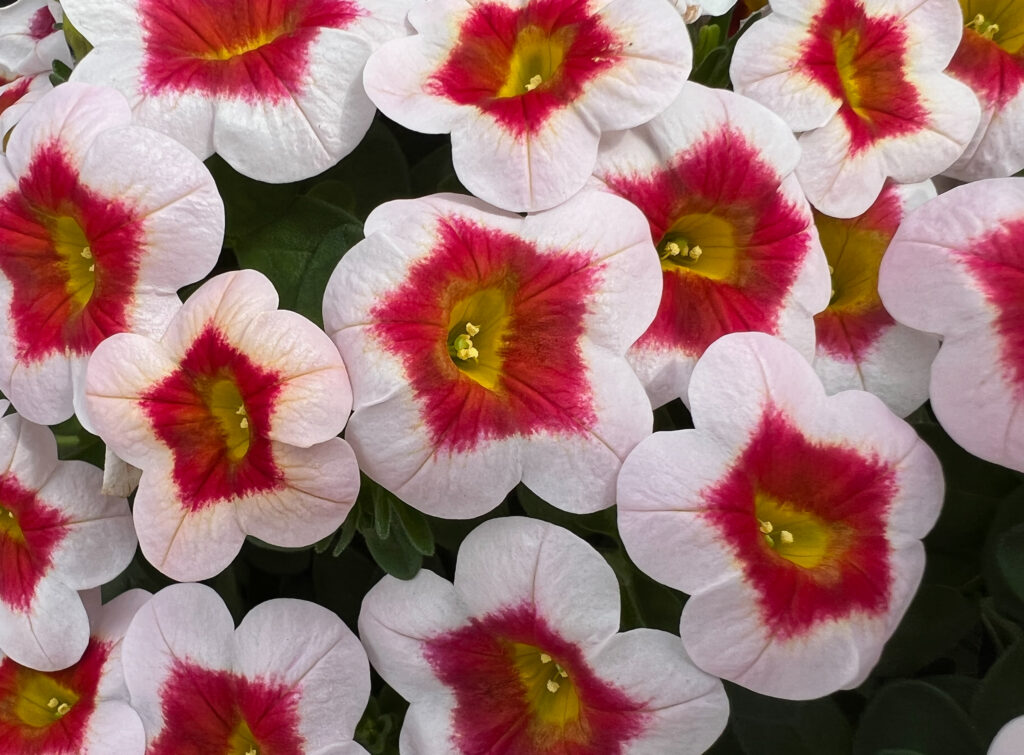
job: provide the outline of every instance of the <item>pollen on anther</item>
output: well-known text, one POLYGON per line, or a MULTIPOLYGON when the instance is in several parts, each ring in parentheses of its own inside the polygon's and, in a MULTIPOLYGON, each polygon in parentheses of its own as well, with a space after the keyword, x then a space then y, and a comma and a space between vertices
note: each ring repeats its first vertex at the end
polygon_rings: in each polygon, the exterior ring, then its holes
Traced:
POLYGON ((689 258, 695 261, 699 260, 703 252, 699 245, 695 245, 688 250, 687 255, 689 258))
POLYGON ((466 322, 466 331, 469 336, 472 337, 476 336, 480 331, 480 327, 476 326, 470 322, 466 322))
POLYGON ((560 686, 556 681, 552 680, 548 680, 546 684, 547 690, 551 693, 557 692, 560 686))
POLYGON ((532 91, 543 83, 542 75, 538 74, 533 76, 530 80, 525 86, 526 91, 532 91))
POLYGON ((779 533, 781 542, 784 544, 789 544, 793 543, 794 539, 793 535, 789 531, 783 530, 779 533))
POLYGON ((57 711, 58 716, 64 716, 70 711, 71 707, 68 703, 61 703, 57 708, 56 713, 57 711))
POLYGON ((50 709, 56 709, 59 704, 58 698, 51 698, 46 705, 50 709))
POLYGON ((86 259, 92 259, 93 256, 91 250, 91 246, 85 246, 81 252, 81 256, 86 259))
POLYGON ((539 657, 543 665, 544 664, 550 663, 552 659, 551 656, 545 653, 541 653, 539 657))
POLYGON ((769 521, 761 521, 760 524, 759 529, 762 533, 766 534, 770 534, 774 529, 772 523, 769 521))

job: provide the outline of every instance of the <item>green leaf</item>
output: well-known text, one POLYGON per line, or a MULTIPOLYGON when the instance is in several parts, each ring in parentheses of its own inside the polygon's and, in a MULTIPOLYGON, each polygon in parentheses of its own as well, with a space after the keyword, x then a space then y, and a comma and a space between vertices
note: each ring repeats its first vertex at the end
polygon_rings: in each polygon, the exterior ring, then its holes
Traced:
POLYGON ((412 169, 410 175, 413 194, 420 196, 440 192, 469 193, 458 180, 454 170, 451 154, 451 147, 450 143, 441 146, 420 160, 412 169))
POLYGON ((62 61, 55 59, 52 62, 52 71, 49 77, 51 84, 55 87, 68 81, 72 73, 72 69, 62 61))
POLYGON ((64 11, 61 26, 66 40, 76 62, 80 61, 93 49, 93 45, 79 32, 68 17, 64 11))
POLYGON ((303 184, 299 182, 280 184, 270 184, 261 182, 238 173, 216 153, 204 162, 214 178, 225 205, 226 235, 226 246, 233 248, 240 239, 279 218, 289 210, 291 204, 303 188, 303 184))
POLYGON ((363 597, 383 575, 381 569, 358 548, 349 548, 337 557, 325 554, 314 556, 312 563, 312 578, 313 596, 316 602, 334 612, 352 629, 356 628, 363 597))
POLYGON ((421 567, 423 556, 413 547, 404 531, 400 528, 394 528, 387 539, 380 538, 373 527, 361 530, 371 555, 379 566, 394 577, 405 580, 413 578, 421 567))
POLYGON ((378 118, 353 152, 316 178, 327 185, 317 185, 309 192, 311 196, 329 191, 331 197, 336 203, 360 219, 364 219, 377 206, 387 201, 412 196, 408 167, 402 150, 394 135, 378 118))
POLYGON ((895 632, 886 644, 880 660, 872 674, 880 676, 909 676, 954 647, 962 637, 976 625, 979 619, 979 611, 976 603, 966 598, 957 590, 941 585, 922 584, 910 605, 906 614, 895 632))
POLYGON ((358 516, 355 511, 351 511, 339 529, 338 539, 332 551, 331 555, 336 558, 341 555, 352 541, 357 530, 358 516))
POLYGON ((435 551, 435 541, 428 519, 420 512, 396 498, 392 502, 392 506, 397 515, 400 523, 413 547, 424 556, 432 556, 435 551))
POLYGON ((240 265, 261 271, 274 282, 278 292, 281 306, 298 312, 322 327, 322 301, 328 279, 344 253, 363 236, 361 226, 347 211, 318 199, 302 196, 293 202, 285 215, 239 240, 234 249, 240 265))
POLYGON ((1005 583, 1018 599, 1024 602, 1024 523, 1021 523, 1002 533, 997 537, 995 551, 997 564, 1005 583))
POLYGON ((376 486, 372 495, 374 511, 374 529, 377 537, 384 540, 388 539, 391 529, 391 502, 388 495, 382 494, 386 492, 382 487, 376 486))
POLYGON ((1024 714, 1024 640, 1019 640, 997 659, 981 682, 972 707, 972 715, 984 741, 990 741, 1004 724, 1013 718, 1024 714))
POLYGON ((912 680, 895 682, 884 686, 870 701, 861 718, 854 740, 853 755, 872 755, 885 750, 905 750, 935 755, 981 755, 984 751, 981 740, 971 721, 951 697, 943 692, 921 681, 912 680))
POLYGON ((732 728, 746 752, 761 755, 820 755, 824 753, 845 753, 850 751, 851 733, 849 723, 834 701, 829 698, 806 701, 789 701, 761 695, 732 684, 726 684, 731 709, 730 716, 732 728))

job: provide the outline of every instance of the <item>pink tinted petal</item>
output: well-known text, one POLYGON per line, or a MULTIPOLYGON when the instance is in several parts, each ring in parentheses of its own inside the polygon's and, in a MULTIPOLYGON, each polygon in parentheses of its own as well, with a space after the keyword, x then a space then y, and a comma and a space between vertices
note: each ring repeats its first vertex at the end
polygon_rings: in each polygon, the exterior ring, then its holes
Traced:
POLYGON ((67 521, 63 526, 66 534, 53 554, 54 569, 63 582, 74 589, 82 589, 99 585, 114 579, 131 562, 137 542, 129 508, 125 499, 102 495, 100 491, 102 476, 101 470, 84 462, 72 460, 61 462, 38 492, 41 497, 62 503, 61 508, 67 521))
POLYGON ((116 752, 120 755, 143 755, 146 747, 146 735, 139 713, 124 700, 105 700, 98 703, 90 717, 84 737, 82 755, 105 755, 116 752))
POLYGON ((88 617, 78 594, 55 578, 43 578, 36 587, 29 610, 13 610, 0 600, 0 650, 19 664, 42 671, 52 671, 64 668, 78 661, 88 644, 89 630, 88 617))
POLYGON ((174 493, 175 487, 166 469, 152 468, 143 474, 135 497, 134 519, 142 553, 150 563, 162 572, 179 581, 194 581, 212 577, 227 567, 241 548, 245 535, 238 522, 233 506, 223 503, 194 510, 186 506, 174 493))
POLYGON ((290 599, 277 599, 262 603, 249 612, 239 626, 235 635, 238 661, 234 670, 251 679, 272 679, 298 692, 299 730, 305 746, 310 751, 351 737, 366 705, 370 692, 369 666, 364 650, 355 636, 336 615, 321 606, 305 601, 290 599))
POLYGON ((344 440, 337 438, 308 448, 295 448, 279 444, 275 448, 275 458, 284 474, 285 488, 239 501, 235 507, 239 525, 245 532, 267 542, 284 547, 300 547, 308 545, 333 532, 345 519, 354 503, 359 487, 359 475, 354 453, 344 440))
POLYGON ((618 584, 610 567, 590 546, 572 534, 543 522, 520 517, 507 517, 487 522, 475 529, 461 546, 454 580, 456 588, 471 614, 478 617, 495 613, 512 606, 530 605, 563 639, 588 649, 600 646, 617 631, 619 619, 618 584), (573 564, 572 570, 566 570, 565 564, 573 564))
POLYGON ((629 745, 627 753, 643 753, 676 752, 682 755, 697 755, 706 751, 726 727, 728 716, 728 701, 719 680, 698 670, 688 658, 678 637, 667 632, 648 629, 636 629, 613 636, 590 661, 598 674, 613 683, 632 699, 644 701, 640 712, 646 715, 646 725, 640 736, 629 745))

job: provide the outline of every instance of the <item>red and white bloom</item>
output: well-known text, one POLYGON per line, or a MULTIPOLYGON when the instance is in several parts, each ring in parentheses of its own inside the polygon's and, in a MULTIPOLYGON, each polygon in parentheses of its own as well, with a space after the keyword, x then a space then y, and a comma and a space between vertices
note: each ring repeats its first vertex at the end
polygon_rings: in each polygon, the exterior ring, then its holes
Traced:
POLYGON ((630 128, 652 119, 674 99, 690 70, 692 53, 685 25, 670 3, 641 0, 485 0, 435 0, 413 6, 408 19, 418 34, 385 44, 367 63, 364 82, 371 98, 387 116, 409 128, 426 133, 452 133, 453 162, 458 177, 471 192, 500 208, 517 211, 546 209, 563 202, 582 187, 593 168, 602 131, 630 128))
POLYGON ((143 590, 129 590, 101 607, 98 588, 83 595, 91 626, 88 644, 80 660, 66 669, 44 672, 23 666, 0 654, 0 751, 7 753, 78 753, 82 755, 143 755, 146 746, 145 733, 139 715, 130 705, 121 662, 121 641, 135 613, 151 596, 143 590))
POLYGON ((962 2, 964 29, 960 44, 946 72, 970 87, 981 103, 982 115, 978 129, 964 153, 944 174, 963 180, 1008 176, 1024 168, 1024 46, 1021 41, 1024 30, 1024 5, 1018 2, 1005 3, 1000 0, 972 0, 962 2))
POLYGON ((750 333, 727 335, 710 347, 695 368, 690 386, 690 403, 695 429, 657 433, 640 443, 623 465, 618 490, 620 536, 637 566, 654 578, 689 593, 679 628, 688 654, 700 668, 763 694, 792 699, 810 699, 859 684, 867 677, 910 602, 923 573, 925 556, 921 539, 937 519, 943 496, 942 472, 935 454, 873 395, 856 390, 827 397, 811 366, 793 349, 770 335, 750 333))
POLYGON ((52 71, 53 60, 58 60, 70 66, 73 60, 62 30, 55 26, 62 17, 59 3, 43 0, 18 0, 11 5, 0 9, 0 74, 29 75, 52 71))
POLYGON ((694 668, 675 635, 645 628, 619 633, 619 585, 610 566, 589 544, 562 528, 537 520, 510 516, 485 522, 472 532, 461 545, 453 584, 424 569, 408 582, 387 576, 364 597, 358 628, 375 670, 411 704, 400 737, 401 751, 432 755, 502 752, 534 755, 601 752, 610 755, 704 752, 724 729, 729 707, 720 681, 694 668))
POLYGON ((932 366, 930 390, 932 408, 943 427, 954 440, 974 455, 1024 472, 1024 316, 1024 178, 988 179, 952 189, 913 212, 896 232, 880 268, 879 291, 886 308, 900 323, 942 335, 943 343, 932 366))
POLYGON ((852 217, 864 213, 880 193, 886 176, 903 183, 921 182, 937 174, 958 158, 973 136, 979 120, 979 104, 968 87, 942 73, 956 49, 961 34, 960 7, 955 0, 775 0, 771 15, 755 23, 737 43, 730 71, 737 92, 751 97, 777 112, 800 136, 802 156, 796 172, 812 204, 824 213, 837 217, 852 217))
POLYGON ((602 141, 595 174, 609 190, 634 202, 645 213, 661 262, 663 285, 661 304, 655 320, 629 352, 629 360, 641 378, 654 407, 686 394, 690 372, 702 352, 723 334, 739 331, 762 331, 780 336, 811 360, 814 352, 813 314, 822 310, 828 301, 828 272, 809 206, 793 172, 800 154, 795 138, 779 118, 757 103, 733 93, 688 82, 677 100, 664 113, 637 129, 607 135, 602 141))
POLYGON ((93 349, 108 335, 130 330, 158 337, 180 305, 176 290, 207 275, 219 256, 224 226, 223 205, 209 171, 183 147, 162 134, 130 125, 130 111, 123 97, 110 89, 79 84, 64 84, 38 101, 11 133, 5 158, 0 158, 0 388, 20 412, 33 421, 54 425, 80 410, 85 364, 93 349))
POLYGON ((366 238, 345 254, 327 285, 323 319, 351 370, 356 409, 346 433, 366 474, 427 514, 467 519, 490 511, 520 480, 551 504, 573 512, 593 511, 613 505, 615 477, 622 458, 652 429, 653 416, 642 386, 623 357, 626 350, 651 322, 661 289, 657 260, 642 213, 626 201, 603 192, 583 192, 558 208, 524 218, 492 209, 472 197, 442 195, 381 205, 365 221, 366 238))
POLYGON ((7 80, 0 74, 0 154, 6 150, 6 136, 21 117, 31 106, 35 102, 53 88, 47 72, 35 75, 20 76, 7 80))
POLYGON ((838 219, 815 212, 815 220, 829 264, 832 280, 832 294, 828 307, 815 317, 817 340, 814 366, 828 393, 851 389, 865 390, 879 396, 895 414, 904 418, 927 400, 931 365, 940 344, 937 336, 896 323, 885 309, 878 293, 878 270, 892 236, 908 213, 936 195, 934 185, 929 181, 918 184, 886 184, 878 198, 864 214, 851 219, 838 219))
POLYGON ((19 664, 44 671, 64 668, 79 660, 89 641, 89 621, 78 591, 102 585, 117 576, 132 559, 137 544, 126 499, 101 495, 102 471, 82 461, 57 461, 57 443, 49 430, 13 414, 0 419, 0 537, 0 651, 19 664))
POLYGON ((224 569, 238 552, 247 533, 284 547, 307 546, 335 530, 350 510, 359 487, 358 471, 350 446, 337 436, 344 426, 352 402, 346 371, 332 342, 317 326, 295 313, 277 310, 277 295, 272 284, 258 271, 240 271, 213 277, 188 299, 159 342, 137 334, 119 334, 106 340, 92 355, 86 379, 86 401, 100 436, 117 455, 143 471, 133 510, 142 552, 159 570, 180 581, 206 579, 224 569))
POLYGON ((313 603, 288 598, 265 601, 249 612, 236 630, 227 607, 213 590, 201 584, 181 584, 164 588, 139 610, 123 641, 123 665, 132 704, 142 717, 149 755, 179 755, 183 753, 273 753, 283 755, 353 755, 366 752, 352 741, 354 731, 370 695, 370 674, 366 655, 356 637, 334 613, 313 603))
POLYGON ((362 70, 373 44, 407 32, 403 21, 408 0, 232 0, 198 3, 193 0, 63 0, 64 10, 95 48, 75 68, 72 80, 111 85, 129 98, 137 122, 177 138, 202 159, 217 152, 239 172, 263 181, 286 182, 313 176, 336 163, 360 142, 375 112, 361 85, 362 70))

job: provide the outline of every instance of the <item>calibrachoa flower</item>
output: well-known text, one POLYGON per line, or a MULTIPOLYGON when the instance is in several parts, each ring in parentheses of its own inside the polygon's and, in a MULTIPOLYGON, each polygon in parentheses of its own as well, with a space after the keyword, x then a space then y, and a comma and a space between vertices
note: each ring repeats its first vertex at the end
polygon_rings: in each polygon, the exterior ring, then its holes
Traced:
POLYGON ((900 323, 942 335, 943 342, 931 369, 930 404, 943 427, 958 444, 980 457, 1024 472, 1024 308, 1024 178, 988 179, 958 187, 936 198, 909 215, 894 236, 880 270, 879 291, 886 308, 900 323))
POLYGON ((89 620, 77 591, 102 585, 117 576, 132 559, 137 544, 126 499, 101 495, 102 471, 82 461, 57 461, 57 443, 49 430, 13 414, 0 419, 0 509, 0 651, 19 664, 44 671, 62 669, 79 660, 89 641, 89 620))
POLYGON ((727 332, 758 330, 781 336, 811 360, 814 349, 813 313, 823 310, 828 300, 828 272, 807 201, 793 173, 800 153, 795 139, 781 119, 756 103, 733 93, 688 82, 677 100, 663 114, 635 130, 607 135, 602 141, 595 175, 612 191, 630 200, 645 212, 661 262, 663 285, 661 304, 655 320, 629 352, 629 360, 641 378, 655 407, 685 395, 690 372, 705 348, 727 332))
POLYGON ((690 70, 692 53, 686 26, 671 4, 646 0, 617 0, 594 3, 587 0, 435 0, 413 6, 408 20, 419 34, 387 43, 371 57, 366 66, 365 83, 370 97, 389 118, 424 133, 452 133, 453 162, 459 178, 474 194, 502 208, 519 211, 545 209, 558 205, 581 188, 592 171, 601 132, 638 126, 661 112, 675 97, 690 70))
POLYGON ((129 99, 137 122, 173 136, 203 159, 216 152, 237 170, 261 181, 282 182, 307 178, 335 164, 359 143, 371 123, 375 108, 364 92, 360 76, 372 45, 407 32, 403 21, 409 0, 223 0, 215 3, 190 0, 63 0, 64 10, 95 48, 76 66, 72 80, 113 85, 129 99))
POLYGON ((898 182, 921 182, 941 172, 960 156, 978 126, 979 105, 969 88, 943 73, 961 38, 960 8, 956 0, 928 0, 911 2, 884 0, 774 0, 771 15, 755 23, 737 43, 730 71, 737 92, 751 97, 777 112, 800 136, 802 156, 796 172, 812 204, 827 215, 850 218, 865 212, 877 197, 887 176, 898 182))
POLYGON ((6 150, 6 136, 24 113, 29 109, 32 104, 53 88, 47 73, 42 73, 35 75, 20 76, 7 81, 0 75, 0 154, 6 150))
POLYGON ((142 755, 145 751, 145 734, 140 717, 129 704, 121 661, 121 641, 135 613, 151 596, 143 590, 129 590, 101 607, 98 588, 83 595, 91 626, 88 644, 80 660, 66 669, 44 672, 28 668, 0 655, 0 753, 77 753, 81 755, 142 755))
POLYGON ((904 418, 927 400, 931 364, 940 344, 937 337, 895 322, 885 309, 878 293, 878 270, 891 238, 906 214, 936 195, 931 181, 918 184, 886 184, 878 198, 864 214, 852 219, 838 219, 815 212, 815 220, 831 271, 832 293, 828 307, 815 317, 817 340, 814 366, 828 393, 851 389, 866 390, 880 397, 893 412, 904 418))
POLYGON ((350 446, 335 436, 343 429, 352 402, 345 366, 328 336, 299 314, 278 310, 274 286, 258 271, 237 271, 212 278, 188 299, 159 342, 136 334, 117 334, 100 345, 89 362, 85 399, 100 436, 121 458, 144 471, 134 503, 134 517, 143 553, 156 567, 178 581, 210 578, 230 564, 248 534, 284 547, 307 546, 335 530, 345 518, 358 492, 358 471, 350 446))
POLYGON ((132 703, 143 719, 147 742, 147 755, 185 755, 215 753, 306 755, 366 753, 351 738, 371 692, 367 657, 358 640, 336 615, 317 604, 295 599, 273 599, 250 610, 236 630, 227 607, 213 590, 201 584, 181 584, 164 588, 139 610, 123 641, 123 665, 132 703))
POLYGON ((873 395, 856 390, 827 397, 811 366, 793 349, 770 335, 750 333, 727 335, 710 347, 695 368, 690 385, 690 405, 695 429, 658 433, 641 442, 625 462, 618 483, 619 526, 623 542, 637 566, 654 578, 689 593, 679 628, 688 654, 700 668, 763 694, 792 699, 810 699, 858 685, 866 678, 907 607, 923 573, 925 556, 921 540, 937 518, 943 495, 942 473, 935 454, 873 395))
POLYGON ((1024 14, 1019 0, 1004 3, 1000 0, 965 0, 959 4, 963 12, 964 31, 960 44, 946 72, 971 87, 982 106, 982 117, 975 135, 963 154, 945 173, 963 180, 1009 176, 1024 167, 1024 45, 1020 44, 1024 31, 1024 14))
POLYGON ((8 7, 0 8, 0 74, 29 75, 50 71, 54 60, 59 60, 68 65, 72 65, 72 57, 62 30, 55 27, 61 16, 59 3, 43 0, 19 0, 8 7))
POLYGON ((130 125, 130 111, 124 99, 111 89, 78 84, 63 84, 36 103, 11 133, 5 158, 0 158, 0 388, 19 412, 36 422, 52 424, 68 419, 76 407, 80 411, 85 364, 92 350, 108 335, 128 330, 159 336, 180 304, 175 290, 206 275, 218 259, 224 228, 223 206, 212 178, 201 162, 173 140, 155 132, 130 125))
POLYGON ((366 238, 344 256, 327 285, 323 318, 352 372, 355 410, 346 433, 365 473, 415 507, 432 514, 454 518, 471 518, 492 509, 521 480, 552 505, 574 512, 596 511, 614 503, 614 482, 622 457, 652 429, 653 416, 642 387, 623 355, 651 321, 661 288, 657 260, 642 213, 623 199, 588 190, 556 209, 523 218, 495 210, 472 198, 448 194, 384 204, 369 215, 365 225, 366 238))
POLYGON ((461 545, 453 584, 424 569, 407 583, 387 576, 366 595, 359 618, 359 631, 373 665, 383 678, 411 703, 400 737, 402 751, 422 755, 456 753, 578 754, 703 753, 724 730, 729 707, 720 681, 693 668, 677 637, 654 629, 640 629, 619 633, 619 589, 613 570, 592 547, 565 529, 537 520, 508 516, 481 524, 461 545))

